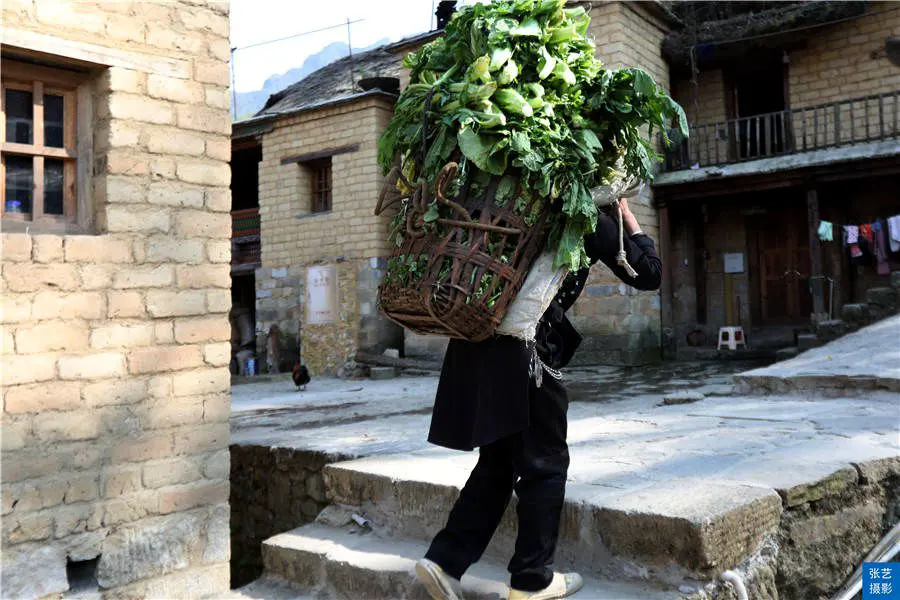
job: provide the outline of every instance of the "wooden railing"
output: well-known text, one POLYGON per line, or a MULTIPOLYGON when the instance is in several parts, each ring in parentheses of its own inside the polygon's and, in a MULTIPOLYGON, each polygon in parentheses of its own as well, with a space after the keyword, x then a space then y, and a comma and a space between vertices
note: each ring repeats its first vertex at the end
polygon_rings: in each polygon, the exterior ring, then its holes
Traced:
POLYGON ((673 171, 734 163, 860 143, 899 138, 900 134, 898 123, 900 116, 900 91, 865 96, 842 101, 739 118, 717 123, 690 126, 690 137, 686 140, 672 143, 665 155, 665 171, 673 171))
POLYGON ((232 211, 232 258, 231 263, 233 268, 238 267, 248 269, 254 268, 260 264, 261 258, 260 223, 259 208, 252 208, 232 211))

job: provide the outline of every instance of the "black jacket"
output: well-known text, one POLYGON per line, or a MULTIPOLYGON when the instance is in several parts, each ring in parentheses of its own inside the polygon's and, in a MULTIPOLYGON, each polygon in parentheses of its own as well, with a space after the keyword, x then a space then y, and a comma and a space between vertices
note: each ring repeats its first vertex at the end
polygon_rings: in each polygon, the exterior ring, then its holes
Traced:
MULTIPOLYGON (((525 429, 529 418, 529 403, 537 400, 566 402, 563 386, 535 387, 528 370, 533 353, 523 340, 499 335, 477 344, 453 338, 448 346, 438 387, 428 440, 434 444, 460 450, 470 450, 525 429)), ((585 248, 592 265, 599 260, 608 266, 623 282, 643 291, 657 289, 660 285, 661 263, 651 238, 642 234, 625 237, 625 249, 629 264, 636 270, 637 277, 632 278, 616 262, 618 247, 618 222, 601 213, 595 232, 585 237, 585 248)), ((544 363, 553 368, 564 367, 569 361, 581 339, 565 315, 583 290, 590 271, 585 268, 575 273, 570 273, 539 324, 537 338, 538 353, 544 363)))

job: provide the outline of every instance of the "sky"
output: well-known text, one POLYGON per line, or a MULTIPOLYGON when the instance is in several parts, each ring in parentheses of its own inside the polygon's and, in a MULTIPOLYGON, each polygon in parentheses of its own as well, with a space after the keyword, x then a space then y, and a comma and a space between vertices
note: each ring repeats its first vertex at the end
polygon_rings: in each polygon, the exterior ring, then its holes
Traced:
POLYGON ((362 21, 351 25, 350 34, 353 47, 364 47, 386 38, 391 41, 430 30, 434 25, 432 14, 439 0, 338 0, 231 0, 231 46, 236 48, 234 62, 235 89, 240 92, 253 91, 261 88, 268 77, 302 65, 306 57, 317 52, 332 42, 347 42, 347 25, 336 28, 254 48, 239 49, 244 46, 345 23, 347 19, 362 21))

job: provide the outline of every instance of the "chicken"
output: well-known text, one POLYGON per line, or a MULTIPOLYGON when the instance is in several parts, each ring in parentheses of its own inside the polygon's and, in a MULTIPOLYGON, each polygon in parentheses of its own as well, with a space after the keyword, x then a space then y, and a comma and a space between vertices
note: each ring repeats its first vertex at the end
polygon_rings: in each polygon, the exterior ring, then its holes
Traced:
POLYGON ((300 390, 305 390, 306 386, 311 380, 307 367, 298 360, 292 370, 292 378, 299 391, 300 390))

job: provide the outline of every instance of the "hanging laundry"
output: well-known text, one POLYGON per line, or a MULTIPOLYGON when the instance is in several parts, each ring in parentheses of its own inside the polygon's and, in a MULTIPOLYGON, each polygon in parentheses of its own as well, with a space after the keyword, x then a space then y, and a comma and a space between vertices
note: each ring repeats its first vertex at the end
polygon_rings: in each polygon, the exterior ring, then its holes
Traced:
POLYGON ((833 241, 833 230, 834 228, 832 223, 827 221, 821 220, 818 229, 818 236, 820 240, 825 241, 833 241))
POLYGON ((843 225, 844 235, 844 245, 847 246, 858 243, 859 231, 859 227, 855 225, 843 225))
POLYGON ((888 234, 890 248, 891 252, 896 252, 900 251, 900 215, 896 215, 888 218, 888 234))
POLYGON ((855 243, 849 246, 850 255, 852 259, 859 259, 863 257, 863 253, 859 245, 855 243))
POLYGON ((876 271, 878 275, 890 275, 891 270, 888 260, 888 254, 887 237, 885 227, 881 224, 880 220, 876 220, 872 225, 874 237, 874 252, 876 260, 876 271))
POLYGON ((871 224, 864 224, 859 226, 859 236, 864 238, 870 243, 874 242, 872 229, 871 224))

